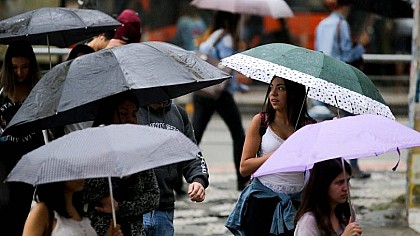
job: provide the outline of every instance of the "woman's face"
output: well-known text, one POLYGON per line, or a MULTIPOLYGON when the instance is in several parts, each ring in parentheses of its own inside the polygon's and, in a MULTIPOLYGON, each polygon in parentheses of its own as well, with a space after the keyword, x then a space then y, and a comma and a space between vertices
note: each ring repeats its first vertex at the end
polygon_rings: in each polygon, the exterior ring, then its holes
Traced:
POLYGON ((30 64, 30 60, 28 58, 22 57, 12 57, 11 61, 12 63, 13 68, 15 77, 16 78, 16 82, 22 82, 26 81, 29 77, 30 64))
POLYGON ((65 181, 65 189, 70 192, 78 192, 82 190, 83 190, 84 184, 84 180, 82 179, 77 180, 65 181))
POLYGON ((329 187, 329 191, 328 194, 331 206, 335 206, 338 204, 346 202, 348 198, 348 183, 350 179, 350 176, 346 173, 340 173, 332 182, 329 187))
POLYGON ((116 124, 137 124, 137 111, 138 111, 136 106, 133 102, 126 100, 119 105, 114 113, 113 119, 113 123, 116 124))
POLYGON ((270 85, 270 91, 269 96, 270 102, 274 109, 277 110, 283 110, 286 108, 287 104, 287 92, 284 80, 283 79, 279 77, 275 77, 272 81, 270 85))

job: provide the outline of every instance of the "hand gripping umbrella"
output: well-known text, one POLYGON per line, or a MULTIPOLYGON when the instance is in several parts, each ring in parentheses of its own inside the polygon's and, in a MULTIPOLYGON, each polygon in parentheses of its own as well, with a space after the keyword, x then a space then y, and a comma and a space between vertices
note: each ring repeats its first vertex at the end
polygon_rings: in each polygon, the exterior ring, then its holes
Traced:
MULTIPOLYGON (((179 131, 167 130, 140 125, 122 124, 90 128, 70 133, 30 152, 23 156, 5 180, 11 182, 23 182, 34 185, 70 180, 107 177, 110 184, 110 195, 112 199, 111 177, 124 177, 135 173, 165 165, 201 157, 200 150, 197 145, 179 131)), ((113 210, 114 223, 116 223, 114 208, 113 210)))
POLYGON ((145 42, 143 43, 135 43, 87 54, 70 61, 59 64, 47 73, 34 87, 4 131, 3 136, 13 132, 33 130, 41 130, 84 121, 94 120, 98 105, 100 100, 131 89, 138 97, 140 106, 146 105, 171 99, 215 84, 220 83, 231 76, 201 59, 193 53, 171 44, 163 42, 145 42))
POLYGON ((273 43, 256 47, 240 53, 222 59, 222 64, 239 72, 253 79, 261 81, 269 84, 275 75, 304 85, 308 88, 308 97, 315 99, 355 114, 376 114, 395 119, 392 113, 377 89, 370 79, 362 72, 354 67, 343 62, 335 59, 320 52, 288 44, 280 43, 273 43))

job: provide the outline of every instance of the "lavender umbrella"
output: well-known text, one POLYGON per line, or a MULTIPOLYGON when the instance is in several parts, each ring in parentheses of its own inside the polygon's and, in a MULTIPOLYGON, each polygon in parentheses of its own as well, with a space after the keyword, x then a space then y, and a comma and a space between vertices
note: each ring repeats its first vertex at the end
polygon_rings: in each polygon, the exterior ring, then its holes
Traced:
POLYGON ((281 172, 298 171, 304 171, 312 168, 314 163, 333 158, 341 157, 347 160, 364 157, 377 156, 384 153, 395 151, 416 146, 420 146, 420 132, 410 128, 398 122, 379 115, 364 114, 364 115, 351 116, 327 121, 311 125, 306 126, 297 131, 286 140, 254 174, 255 177, 281 172))

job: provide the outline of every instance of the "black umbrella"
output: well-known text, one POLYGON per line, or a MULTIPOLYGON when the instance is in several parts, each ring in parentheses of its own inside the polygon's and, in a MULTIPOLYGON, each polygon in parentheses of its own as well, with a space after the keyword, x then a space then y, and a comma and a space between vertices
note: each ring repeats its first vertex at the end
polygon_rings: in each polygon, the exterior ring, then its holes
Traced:
POLYGON ((386 17, 395 18, 413 18, 413 9, 409 0, 354 0, 353 5, 354 8, 360 10, 378 14, 386 17))
POLYGON ((70 61, 59 64, 51 70, 37 83, 4 131, 2 135, 32 129, 40 130, 94 119, 97 109, 100 100, 128 90, 134 91, 138 98, 141 106, 163 101, 177 97, 221 82, 232 76, 196 56, 193 52, 187 51, 177 46, 163 42, 145 42, 143 43, 135 43, 100 51, 82 56, 70 61))
POLYGON ((107 14, 97 10, 66 8, 58 8, 41 8, 23 13, 0 21, 0 44, 8 44, 12 41, 17 40, 27 40, 33 45, 50 45, 60 47, 66 47, 99 34, 105 31, 112 30, 122 24, 107 14))

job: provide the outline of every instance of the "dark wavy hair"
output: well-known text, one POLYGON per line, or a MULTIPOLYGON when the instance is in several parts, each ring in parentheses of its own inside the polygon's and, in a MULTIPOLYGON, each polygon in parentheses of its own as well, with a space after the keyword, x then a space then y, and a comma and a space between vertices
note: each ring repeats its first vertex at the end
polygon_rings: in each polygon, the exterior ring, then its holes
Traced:
MULTIPOLYGON (((310 177, 302 193, 302 201, 296 215, 295 223, 307 212, 312 212, 316 220, 318 228, 322 234, 327 236, 335 234, 335 232, 330 221, 330 214, 331 210, 328 193, 330 185, 337 176, 343 172, 342 162, 341 158, 337 158, 316 163, 310 171, 310 177)), ((348 202, 336 205, 335 213, 340 224, 348 225, 350 217, 350 206, 348 202)), ((347 174, 352 175, 351 165, 346 161, 344 161, 344 168, 347 174)))
MULTIPOLYGON (((305 86, 287 79, 282 78, 285 83, 287 94, 287 102, 286 100, 287 108, 287 114, 289 118, 289 122, 298 130, 300 128, 304 126, 307 119, 311 119, 307 111, 306 91, 305 86)), ((268 119, 268 123, 270 123, 274 120, 275 116, 275 110, 272 106, 269 100, 269 94, 271 90, 270 86, 268 86, 263 106, 263 112, 267 112, 269 116, 268 119)))
POLYGON ((7 49, 0 74, 0 85, 3 89, 3 95, 6 97, 11 97, 15 91, 15 76, 12 61, 12 57, 22 57, 27 58, 30 62, 29 69, 30 83, 33 88, 40 78, 40 72, 38 63, 34 52, 31 44, 28 41, 20 40, 18 41, 14 41, 10 43, 7 49))
POLYGON ((238 29, 240 17, 240 14, 238 14, 222 11, 216 11, 213 16, 212 20, 209 26, 205 32, 203 34, 197 41, 198 45, 199 44, 207 39, 213 32, 219 29, 223 29, 233 37, 233 46, 234 50, 238 50, 239 40, 239 36, 238 29))
MULTIPOLYGON (((55 182, 53 183, 41 184, 36 187, 34 195, 36 202, 41 202, 45 203, 49 210, 50 211, 56 211, 59 215, 67 218, 71 218, 67 211, 65 207, 66 206, 65 201, 64 194, 65 186, 65 182, 55 182)), ((73 193, 73 204, 80 215, 84 217, 82 198, 82 191, 73 193)))

